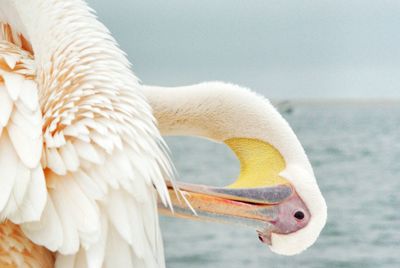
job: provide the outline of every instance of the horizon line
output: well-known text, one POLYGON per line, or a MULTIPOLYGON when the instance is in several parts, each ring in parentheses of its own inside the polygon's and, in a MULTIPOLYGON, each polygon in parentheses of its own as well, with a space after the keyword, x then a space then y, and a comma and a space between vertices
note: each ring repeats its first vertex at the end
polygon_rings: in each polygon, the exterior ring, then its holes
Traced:
POLYGON ((283 103, 285 102, 297 104, 400 104, 400 98, 356 98, 353 97, 349 98, 270 98, 270 101, 275 104, 283 103))

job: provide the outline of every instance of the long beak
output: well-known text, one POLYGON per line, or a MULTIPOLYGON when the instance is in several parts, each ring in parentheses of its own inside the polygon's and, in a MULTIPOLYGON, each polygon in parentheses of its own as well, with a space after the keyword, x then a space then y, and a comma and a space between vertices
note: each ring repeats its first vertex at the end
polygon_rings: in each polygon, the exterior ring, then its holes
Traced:
POLYGON ((264 234, 263 238, 263 242, 270 243, 268 235, 264 235, 270 231, 268 226, 273 227, 269 224, 276 221, 279 215, 279 209, 277 205, 283 202, 291 196, 293 192, 292 187, 288 184, 257 188, 238 188, 212 187, 178 182, 175 186, 179 188, 179 192, 184 196, 179 198, 175 193, 171 183, 167 183, 170 193, 171 201, 173 205, 174 213, 159 203, 159 211, 163 214, 169 216, 173 216, 198 220, 210 221, 242 225, 255 228, 264 234))
POLYGON ((224 141, 235 153, 240 161, 241 168, 239 176, 235 182, 226 187, 212 187, 178 182, 173 186, 167 182, 174 211, 173 212, 159 204, 159 211, 167 215, 193 219, 243 225, 257 229, 259 239, 264 243, 271 244, 271 233, 287 234, 298 230, 304 227, 310 219, 309 211, 288 180, 280 176, 286 165, 284 158, 277 149, 271 145, 260 140, 244 138, 233 138, 224 141), (179 189, 177 195, 174 189, 179 189), (293 214, 298 211, 297 217, 293 214), (180 193, 183 198, 179 198, 180 193))

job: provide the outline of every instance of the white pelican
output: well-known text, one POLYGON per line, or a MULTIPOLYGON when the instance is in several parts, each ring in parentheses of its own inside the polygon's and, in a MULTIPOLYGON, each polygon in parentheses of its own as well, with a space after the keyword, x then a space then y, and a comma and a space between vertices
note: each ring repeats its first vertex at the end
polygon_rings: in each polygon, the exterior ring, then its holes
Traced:
MULTIPOLYGON (((164 206, 174 207, 176 216, 238 223, 255 227, 261 239, 275 252, 289 255, 301 252, 315 241, 326 222, 326 206, 317 184, 310 164, 302 147, 290 127, 267 100, 247 90, 233 85, 216 82, 178 88, 142 87, 130 69, 129 63, 105 27, 100 23, 82 0, 0 0, 0 221, 0 267, 164 267, 164 259, 157 212, 157 193, 164 206), (204 137, 230 146, 241 160, 241 172, 237 181, 225 188, 177 183, 186 199, 176 197, 171 182, 174 173, 147 100, 153 108, 161 133, 167 135, 192 135, 204 137)), ((171 214, 171 210, 160 206, 161 212, 171 214)))

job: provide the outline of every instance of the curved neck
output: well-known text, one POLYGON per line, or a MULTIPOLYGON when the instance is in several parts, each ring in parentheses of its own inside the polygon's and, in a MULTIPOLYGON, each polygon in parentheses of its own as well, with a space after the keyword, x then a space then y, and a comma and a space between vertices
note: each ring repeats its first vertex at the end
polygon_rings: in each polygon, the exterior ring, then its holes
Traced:
POLYGON ((301 166, 306 168, 310 175, 314 173, 300 143, 292 130, 287 123, 275 109, 268 100, 246 89, 235 85, 218 82, 210 82, 190 86, 174 87, 143 86, 143 92, 151 106, 162 135, 181 135, 202 137, 227 144, 235 153, 240 160, 241 172, 237 181, 230 187, 240 187, 247 186, 256 187, 262 185, 272 185, 287 182, 281 176, 281 172, 288 169, 288 162, 293 166, 301 166))
POLYGON ((143 91, 153 109, 155 115, 158 120, 159 127, 163 135, 186 135, 197 136, 211 139, 218 142, 222 142, 228 139, 242 137, 263 139, 267 138, 265 134, 270 135, 274 133, 266 128, 274 117, 279 115, 270 104, 268 101, 245 89, 234 85, 217 82, 210 82, 187 86, 175 87, 143 86, 143 91))
POLYGON ((312 171, 310 164, 299 141, 288 124, 270 103, 267 99, 244 88, 235 85, 218 82, 209 82, 189 86, 173 87, 143 86, 143 93, 152 107, 154 114, 158 121, 160 131, 164 135, 186 135, 202 137, 221 142, 234 138, 256 139, 271 145, 279 151, 287 162, 295 163, 300 161, 312 171))

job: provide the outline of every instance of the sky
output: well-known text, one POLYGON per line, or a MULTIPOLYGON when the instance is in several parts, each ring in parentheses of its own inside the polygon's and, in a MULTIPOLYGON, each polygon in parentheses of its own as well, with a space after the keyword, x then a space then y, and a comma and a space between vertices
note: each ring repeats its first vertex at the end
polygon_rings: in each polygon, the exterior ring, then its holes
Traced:
POLYGON ((251 88, 272 99, 400 99, 400 1, 378 1, 366 0, 362 1, 286 0, 170 0, 166 1, 144 0, 89 0, 89 5, 96 10, 100 20, 108 27, 133 64, 133 70, 144 84, 175 86, 214 80, 230 82, 251 88))

